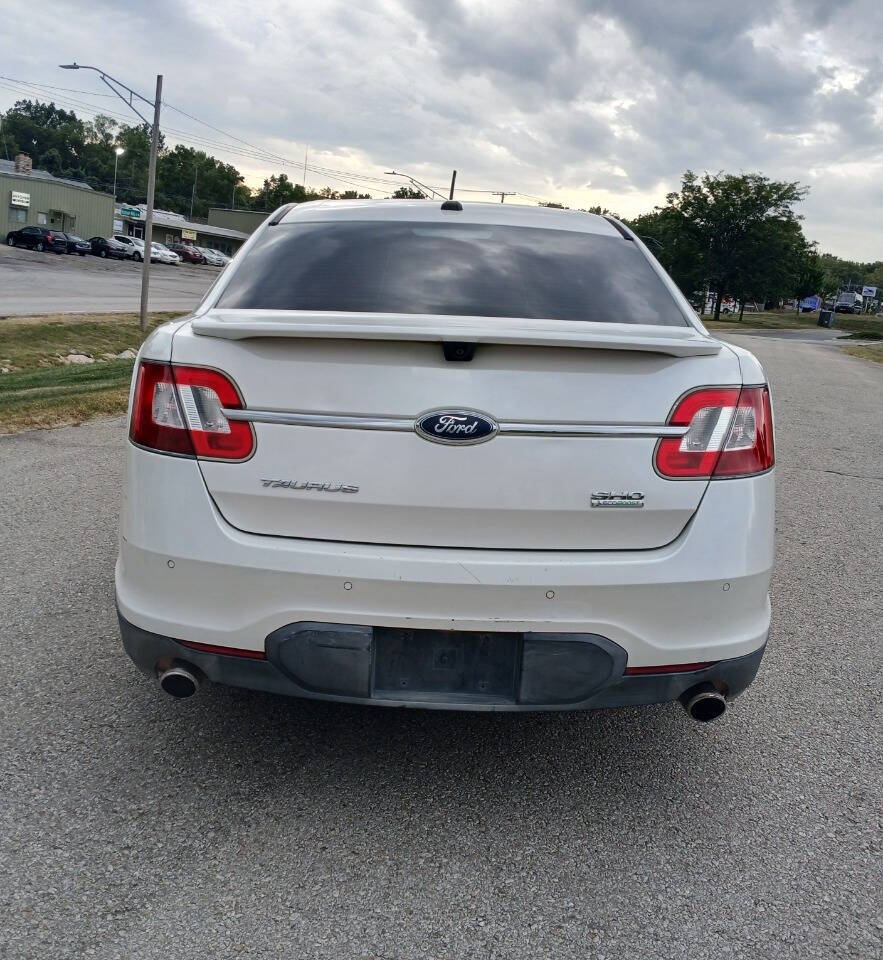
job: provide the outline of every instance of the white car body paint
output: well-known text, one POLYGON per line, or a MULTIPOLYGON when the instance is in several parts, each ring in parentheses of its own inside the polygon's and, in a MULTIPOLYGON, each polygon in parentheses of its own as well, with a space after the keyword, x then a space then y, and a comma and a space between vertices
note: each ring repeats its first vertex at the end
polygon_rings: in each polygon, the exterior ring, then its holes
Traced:
MULTIPOLYGON (((249 251, 271 227, 266 222, 244 245, 192 315, 157 329, 140 350, 139 360, 219 369, 233 378, 248 411, 270 415, 410 422, 428 410, 448 407, 478 410, 500 424, 502 432, 487 443, 453 448, 425 441, 412 430, 315 426, 299 422, 254 422, 254 455, 240 463, 170 456, 127 444, 127 476, 116 583, 118 610, 129 624, 163 637, 247 651, 262 651, 268 634, 299 621, 411 629, 601 635, 626 650, 629 668, 722 661, 762 649, 770 624, 769 582, 773 559, 774 470, 732 479, 666 480, 652 467, 657 436, 603 435, 603 429, 662 429, 678 398, 700 386, 763 385, 764 372, 750 352, 716 342, 641 241, 632 238, 681 310, 686 326, 635 332, 646 348, 625 350, 622 344, 533 347, 528 340, 481 342, 471 363, 446 363, 438 343, 451 319, 442 317, 429 340, 366 332, 303 335, 297 315, 281 318, 288 328, 277 336, 233 338, 211 332, 234 313, 215 306, 237 270, 248 270, 249 251), (592 509, 589 496, 600 489, 643 493, 641 509, 592 509), (270 478, 357 485, 358 494, 264 484, 270 478), (670 331, 699 345, 694 355, 673 355, 652 345, 670 331)), ((367 219, 398 222, 446 217, 429 201, 360 204, 343 202, 307 204, 285 215, 283 223, 367 219)), ((536 226, 616 236, 616 228, 604 218, 547 209, 467 204, 465 222, 536 226)))

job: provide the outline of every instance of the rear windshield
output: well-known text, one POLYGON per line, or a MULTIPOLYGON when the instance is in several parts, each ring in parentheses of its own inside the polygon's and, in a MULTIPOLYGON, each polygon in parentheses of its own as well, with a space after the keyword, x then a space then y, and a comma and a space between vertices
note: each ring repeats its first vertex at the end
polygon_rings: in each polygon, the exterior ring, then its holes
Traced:
POLYGON ((216 306, 221 308, 454 315, 686 326, 686 321, 670 294, 634 243, 623 238, 559 230, 474 224, 373 221, 278 224, 267 229, 233 275, 216 306))

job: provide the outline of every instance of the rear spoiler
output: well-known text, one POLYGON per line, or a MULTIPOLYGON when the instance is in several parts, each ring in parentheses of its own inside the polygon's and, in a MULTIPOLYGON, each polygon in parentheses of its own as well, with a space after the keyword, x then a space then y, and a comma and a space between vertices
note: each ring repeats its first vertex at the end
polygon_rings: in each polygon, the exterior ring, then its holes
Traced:
POLYGON ((679 357, 718 354, 723 345, 692 326, 677 327, 618 323, 598 323, 510 318, 388 314, 213 309, 192 319, 192 330, 197 335, 232 340, 260 338, 301 338, 441 342, 460 342, 533 346, 588 348, 650 352, 679 357))

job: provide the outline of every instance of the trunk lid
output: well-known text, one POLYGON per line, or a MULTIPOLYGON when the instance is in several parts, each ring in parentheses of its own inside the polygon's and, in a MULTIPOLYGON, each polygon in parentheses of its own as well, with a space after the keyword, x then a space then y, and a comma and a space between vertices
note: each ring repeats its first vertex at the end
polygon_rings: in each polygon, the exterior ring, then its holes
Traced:
POLYGON ((479 343, 471 362, 451 362, 444 359, 441 341, 460 339, 469 318, 440 318, 438 324, 387 321, 384 333, 365 316, 349 327, 326 316, 321 324, 300 319, 248 315, 254 326, 232 311, 212 311, 184 325, 174 336, 172 362, 213 367, 231 376, 241 392, 248 416, 257 417, 255 455, 243 463, 199 462, 207 486, 222 516, 235 527, 254 534, 379 544, 493 549, 574 550, 648 549, 662 546, 677 537, 699 506, 708 480, 664 481, 653 468, 656 434, 680 395, 699 385, 741 383, 738 360, 732 352, 693 329, 619 330, 620 324, 567 324, 558 332, 554 323, 520 325, 482 317, 466 339, 479 343), (462 445, 430 442, 414 430, 415 421, 428 411, 478 411, 500 427, 487 442, 462 445))

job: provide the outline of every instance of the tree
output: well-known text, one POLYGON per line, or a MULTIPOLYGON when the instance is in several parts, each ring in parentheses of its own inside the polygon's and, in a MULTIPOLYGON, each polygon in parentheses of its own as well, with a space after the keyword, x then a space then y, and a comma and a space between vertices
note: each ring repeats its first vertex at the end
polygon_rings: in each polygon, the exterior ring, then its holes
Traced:
POLYGON ((628 225, 648 246, 688 299, 693 300, 700 290, 704 291, 707 280, 707 269, 704 259, 704 252, 701 243, 693 231, 687 229, 682 214, 669 205, 629 221, 628 225))
POLYGON ((425 199, 427 198, 425 194, 419 190, 408 186, 403 186, 396 189, 392 194, 392 199, 425 199))
POLYGON ((701 178, 688 169, 683 178, 680 191, 668 194, 666 207, 657 209, 667 213, 666 227, 670 235, 679 234, 680 260, 688 249, 695 258, 696 267, 690 278, 694 284, 701 273, 715 298, 714 318, 719 320, 721 300, 724 293, 746 291, 760 285, 768 289, 785 290, 792 272, 791 249, 797 235, 802 236, 797 215, 792 208, 806 195, 807 189, 794 182, 777 182, 758 174, 706 174, 701 178))

